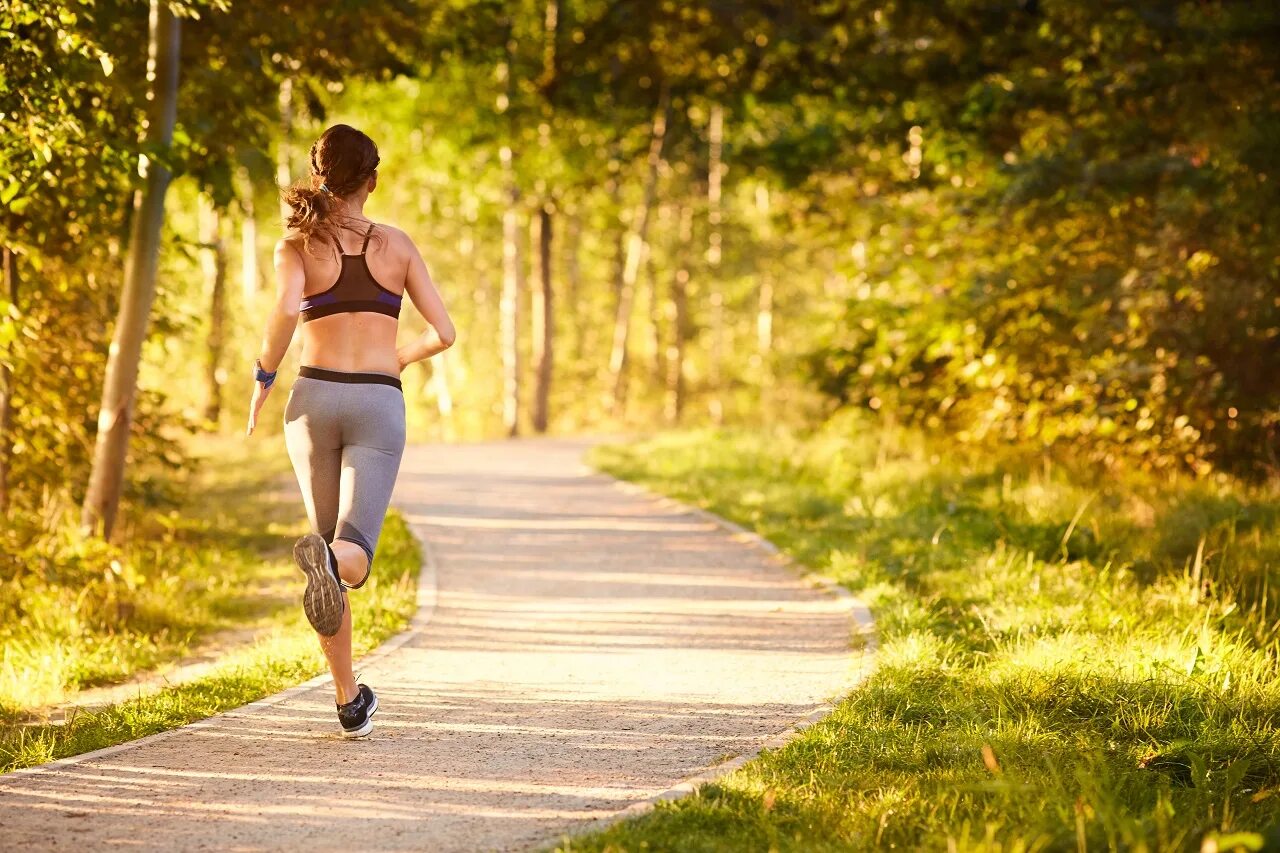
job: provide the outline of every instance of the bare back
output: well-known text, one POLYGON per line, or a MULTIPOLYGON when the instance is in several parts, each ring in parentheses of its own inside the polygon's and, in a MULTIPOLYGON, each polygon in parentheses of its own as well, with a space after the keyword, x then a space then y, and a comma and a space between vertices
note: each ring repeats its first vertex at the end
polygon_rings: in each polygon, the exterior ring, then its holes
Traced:
MULTIPOLYGON (((302 324, 302 363, 327 369, 351 372, 375 372, 398 375, 400 368, 396 353, 398 323, 396 318, 376 313, 359 312, 331 314, 302 324)), ((388 226, 376 225, 364 256, 369 272, 380 286, 399 296, 407 290, 414 259, 418 257, 417 251, 404 233, 388 226)), ((301 257, 305 278, 303 297, 311 297, 332 287, 338 278, 343 264, 336 248, 330 245, 305 249, 300 238, 290 237, 288 241, 301 257)), ((343 228, 341 235, 343 253, 358 257, 364 233, 343 228)))

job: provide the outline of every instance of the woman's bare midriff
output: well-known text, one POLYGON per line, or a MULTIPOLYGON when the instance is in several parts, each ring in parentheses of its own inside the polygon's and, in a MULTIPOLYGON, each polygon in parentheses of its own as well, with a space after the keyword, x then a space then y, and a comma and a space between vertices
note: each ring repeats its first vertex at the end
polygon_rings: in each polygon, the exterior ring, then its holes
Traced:
POLYGON ((398 376, 400 371, 396 347, 397 319, 376 313, 343 313, 315 319, 302 325, 302 343, 301 364, 316 367, 345 372, 374 372, 398 376))

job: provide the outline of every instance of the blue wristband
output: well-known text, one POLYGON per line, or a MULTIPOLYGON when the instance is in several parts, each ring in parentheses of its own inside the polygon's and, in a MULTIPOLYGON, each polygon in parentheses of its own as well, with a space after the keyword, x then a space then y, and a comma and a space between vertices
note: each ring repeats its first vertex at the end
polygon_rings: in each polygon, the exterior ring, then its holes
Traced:
POLYGON ((262 366, 259 360, 255 360, 255 372, 254 377, 256 381, 263 384, 264 390, 269 389, 276 379, 277 371, 267 372, 262 366))

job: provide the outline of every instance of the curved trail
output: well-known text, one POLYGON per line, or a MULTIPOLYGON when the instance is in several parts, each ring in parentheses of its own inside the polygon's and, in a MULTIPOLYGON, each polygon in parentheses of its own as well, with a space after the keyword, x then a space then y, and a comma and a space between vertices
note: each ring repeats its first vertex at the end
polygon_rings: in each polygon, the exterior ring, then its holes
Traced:
POLYGON ((870 630, 860 605, 805 581, 755 543, 706 515, 627 487, 581 467, 582 441, 523 441, 472 445, 411 447, 405 457, 395 500, 432 551, 438 592, 407 632, 370 657, 362 672, 382 701, 373 737, 360 742, 338 738, 330 686, 322 679, 204 722, 116 748, 0 777, 0 817, 6 847, 33 849, 115 846, 149 849, 475 850, 536 848, 689 789, 683 782, 781 741, 779 735, 824 712, 826 702, 853 686, 871 653, 851 651, 850 637, 870 630))

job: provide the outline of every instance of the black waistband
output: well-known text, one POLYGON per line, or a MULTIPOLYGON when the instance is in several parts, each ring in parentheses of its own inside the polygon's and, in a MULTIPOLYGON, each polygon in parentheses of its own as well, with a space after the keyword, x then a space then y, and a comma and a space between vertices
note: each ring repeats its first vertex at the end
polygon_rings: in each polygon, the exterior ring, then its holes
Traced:
POLYGON ((351 384, 380 384, 402 389, 402 385, 399 379, 386 374, 337 371, 303 365, 299 370, 299 376, 314 379, 351 384))

